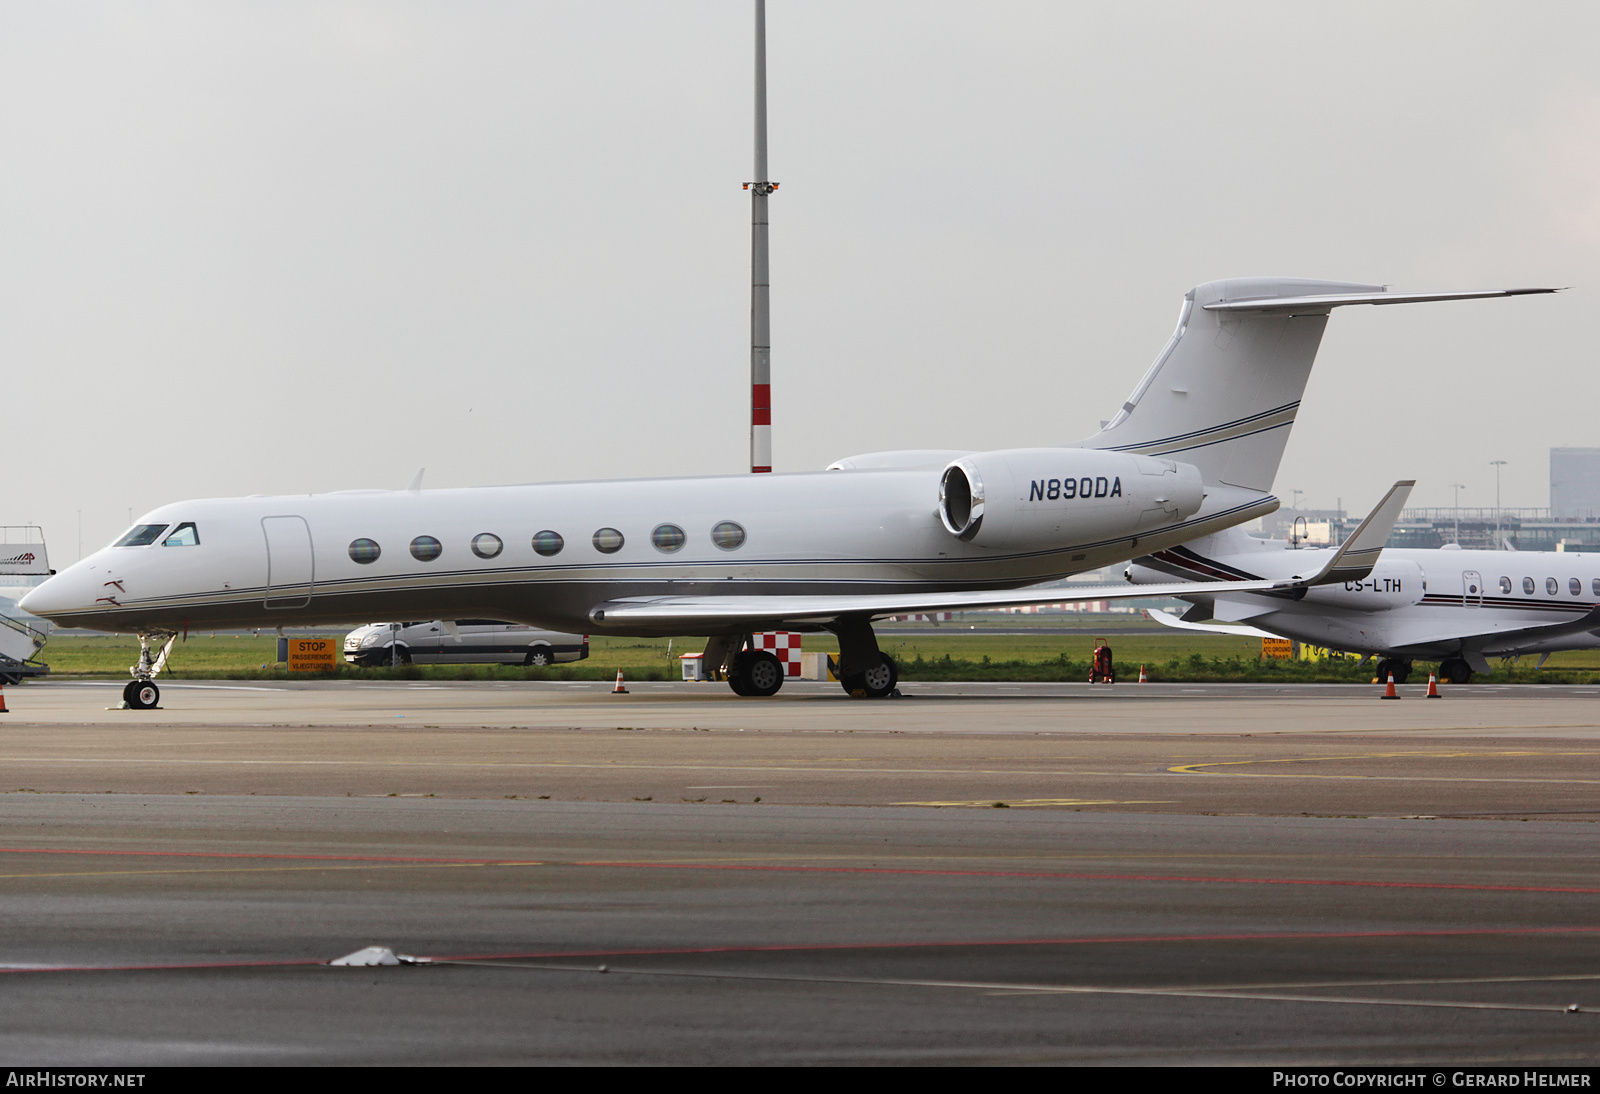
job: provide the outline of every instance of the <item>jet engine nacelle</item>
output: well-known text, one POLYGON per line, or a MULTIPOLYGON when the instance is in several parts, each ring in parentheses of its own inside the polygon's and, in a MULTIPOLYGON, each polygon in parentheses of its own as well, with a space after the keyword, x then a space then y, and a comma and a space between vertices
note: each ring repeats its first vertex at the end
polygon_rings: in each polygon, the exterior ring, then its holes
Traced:
POLYGON ((1198 511, 1205 494, 1199 471, 1194 466, 1163 459, 1091 449, 1069 448, 1039 448, 974 453, 951 461, 942 473, 938 514, 947 531, 964 541, 999 550, 1045 549, 1066 543, 1130 537, 1180 521, 1198 511))
POLYGON ((1412 561, 1389 559, 1381 556, 1371 573, 1361 581, 1336 583, 1312 588, 1307 591, 1303 602, 1366 612, 1386 611, 1419 603, 1424 594, 1424 576, 1419 566, 1412 561))

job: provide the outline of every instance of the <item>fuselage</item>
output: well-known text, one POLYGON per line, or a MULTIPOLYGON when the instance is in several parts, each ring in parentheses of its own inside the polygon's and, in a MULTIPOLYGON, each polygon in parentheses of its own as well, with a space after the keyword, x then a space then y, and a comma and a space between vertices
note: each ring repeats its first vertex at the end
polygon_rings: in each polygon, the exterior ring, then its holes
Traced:
MULTIPOLYGON (((1589 630, 1542 636, 1538 629, 1574 623, 1600 606, 1600 555, 1579 553, 1444 549, 1386 549, 1366 580, 1314 588, 1297 600, 1246 594, 1208 598, 1217 621, 1239 622, 1306 643, 1378 656, 1430 659, 1459 655, 1512 656, 1600 646, 1600 637, 1589 630)), ((1292 549, 1281 540, 1252 540, 1238 532, 1140 559, 1130 570, 1136 582, 1170 581, 1176 574, 1201 580, 1244 580, 1248 576, 1276 577, 1315 568, 1326 549, 1292 549)))
MULTIPOLYGON (((146 543, 104 547, 30 593, 25 608, 61 625, 123 631, 159 631, 403 619, 495 618, 564 631, 608 633, 588 615, 596 604, 623 596, 905 592, 1017 587, 1066 576, 1218 530, 1277 507, 1276 498, 1257 492, 1217 486, 1195 511, 1163 527, 1142 527, 1139 515, 1159 475, 1104 496, 1031 502, 1061 515, 1037 550, 1001 549, 953 536, 938 516, 941 468, 559 483, 451 490, 383 491, 199 500, 163 506, 140 517, 133 528, 146 543), (185 524, 194 529, 167 542, 185 524)), ((1062 462, 1133 458, 1077 449, 1060 449, 1062 462)))

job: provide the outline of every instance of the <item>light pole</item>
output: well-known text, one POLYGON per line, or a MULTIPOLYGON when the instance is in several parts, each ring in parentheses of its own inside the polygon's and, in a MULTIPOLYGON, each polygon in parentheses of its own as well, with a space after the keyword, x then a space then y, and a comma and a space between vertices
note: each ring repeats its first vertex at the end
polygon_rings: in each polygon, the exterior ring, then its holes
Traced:
POLYGON ((754 181, 744 184, 752 197, 751 360, 751 410, 750 461, 753 474, 772 471, 771 426, 769 225, 768 218, 768 200, 779 184, 768 180, 765 0, 755 0, 755 108, 754 181))
POLYGON ((1457 483, 1453 483, 1449 486, 1455 491, 1453 508, 1454 512, 1455 542, 1459 545, 1459 490, 1465 488, 1464 484, 1457 483))
POLYGON ((1495 467, 1496 477, 1496 531, 1494 548, 1498 550, 1503 548, 1501 537, 1501 469, 1508 461, 1501 460, 1489 461, 1495 467))

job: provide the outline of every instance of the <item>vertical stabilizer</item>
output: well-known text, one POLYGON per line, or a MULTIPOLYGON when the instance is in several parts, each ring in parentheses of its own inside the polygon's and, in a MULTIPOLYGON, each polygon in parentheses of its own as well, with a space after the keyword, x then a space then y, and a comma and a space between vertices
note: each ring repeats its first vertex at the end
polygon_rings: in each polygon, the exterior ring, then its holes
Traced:
POLYGON ((1391 292, 1381 286, 1285 278, 1246 278, 1205 283, 1186 295, 1175 334, 1116 415, 1096 435, 1079 443, 1083 447, 1171 457, 1198 467, 1206 482, 1270 491, 1331 309, 1356 304, 1385 305, 1553 293, 1552 287, 1433 292, 1391 292))
POLYGON ((1166 456, 1196 465, 1206 481, 1270 491, 1333 303, 1307 304, 1303 310, 1211 310, 1207 306, 1255 300, 1381 294, 1382 286, 1277 278, 1252 278, 1207 282, 1186 295, 1175 334, 1119 411, 1096 435, 1080 443, 1086 447, 1166 456))

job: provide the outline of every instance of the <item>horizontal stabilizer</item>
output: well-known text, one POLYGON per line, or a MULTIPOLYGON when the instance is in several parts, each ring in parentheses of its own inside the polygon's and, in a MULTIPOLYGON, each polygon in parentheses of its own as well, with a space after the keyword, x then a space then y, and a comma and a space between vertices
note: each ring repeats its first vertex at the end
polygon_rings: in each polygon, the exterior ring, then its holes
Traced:
POLYGON ((1282 637, 1264 630, 1247 626, 1230 626, 1211 623, 1202 623, 1188 622, 1170 613, 1158 610, 1150 610, 1145 613, 1148 618, 1163 625, 1174 629, 1242 637, 1275 638, 1282 637))
POLYGON ((1202 305, 1204 310, 1218 312, 1254 311, 1263 312, 1287 312, 1299 314, 1325 313, 1333 307, 1363 304, 1381 305, 1504 297, 1554 293, 1561 289, 1537 287, 1496 290, 1481 290, 1423 293, 1364 292, 1271 297, 1236 300, 1224 300, 1202 305))

